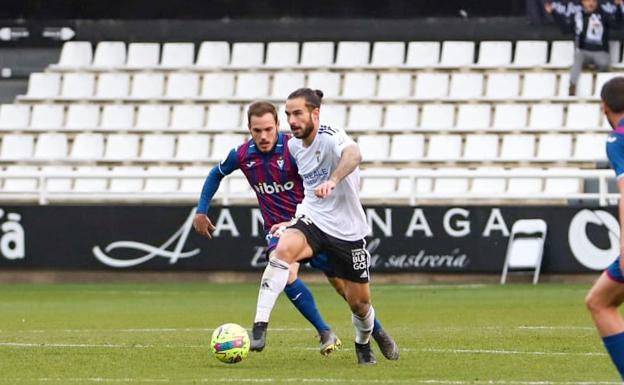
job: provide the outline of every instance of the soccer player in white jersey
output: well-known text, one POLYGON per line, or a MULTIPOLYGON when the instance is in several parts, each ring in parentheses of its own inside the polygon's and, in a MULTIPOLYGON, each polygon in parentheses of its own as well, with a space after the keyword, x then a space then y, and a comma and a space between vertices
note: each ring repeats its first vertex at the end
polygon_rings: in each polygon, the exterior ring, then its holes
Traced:
MULTIPOLYGON (((252 350, 257 343, 264 345, 268 320, 277 298, 287 284, 289 264, 307 260, 322 251, 329 256, 337 277, 343 282, 345 296, 352 313, 352 321, 355 328, 355 350, 359 364, 375 364, 376 360, 369 343, 375 317, 375 312, 372 305, 369 284, 370 255, 366 249, 365 236, 369 233, 366 218, 359 199, 359 165, 361 158, 359 147, 342 129, 319 125, 320 106, 323 93, 318 90, 303 88, 292 92, 286 103, 286 113, 294 138, 288 142, 288 147, 297 164, 304 186, 304 198, 297 208, 296 217, 289 224, 281 236, 278 244, 263 274, 252 335, 252 350)), ((399 348, 394 344, 397 359, 399 348)))

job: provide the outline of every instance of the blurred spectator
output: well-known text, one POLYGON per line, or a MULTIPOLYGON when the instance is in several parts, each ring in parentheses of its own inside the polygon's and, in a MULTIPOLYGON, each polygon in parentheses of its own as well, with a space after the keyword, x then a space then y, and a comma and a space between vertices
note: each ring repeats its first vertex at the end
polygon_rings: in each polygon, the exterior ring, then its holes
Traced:
POLYGON ((553 21, 545 11, 544 7, 547 0, 526 0, 526 11, 528 19, 530 24, 535 25, 540 25, 550 23, 553 21))
POLYGON ((581 0, 582 5, 558 1, 549 2, 544 5, 545 11, 553 17, 564 33, 573 33, 575 37, 575 48, 574 62, 571 68, 570 76, 569 95, 576 95, 576 88, 583 66, 592 64, 600 71, 607 71, 610 65, 609 42, 609 28, 620 28, 623 18, 623 0, 616 0, 599 4, 598 0, 581 0))

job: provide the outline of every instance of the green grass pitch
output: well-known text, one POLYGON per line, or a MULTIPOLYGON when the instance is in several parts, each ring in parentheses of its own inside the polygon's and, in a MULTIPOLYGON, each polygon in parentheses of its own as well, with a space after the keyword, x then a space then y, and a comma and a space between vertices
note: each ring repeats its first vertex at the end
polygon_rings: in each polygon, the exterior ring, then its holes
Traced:
POLYGON ((343 349, 323 358, 318 352, 315 332, 284 296, 280 298, 272 317, 265 351, 251 354, 243 362, 233 365, 220 363, 210 355, 208 345, 212 329, 223 323, 234 322, 249 328, 253 319, 257 289, 256 284, 110 284, 0 285, 0 384, 256 384, 334 384, 551 385, 620 384, 618 376, 603 348, 583 304, 587 285, 469 285, 422 286, 416 285, 373 285, 373 300, 379 319, 401 346, 400 361, 386 361, 376 348, 378 365, 370 367, 357 367, 353 349, 353 331, 347 306, 327 284, 311 285, 322 313, 344 342, 343 349))

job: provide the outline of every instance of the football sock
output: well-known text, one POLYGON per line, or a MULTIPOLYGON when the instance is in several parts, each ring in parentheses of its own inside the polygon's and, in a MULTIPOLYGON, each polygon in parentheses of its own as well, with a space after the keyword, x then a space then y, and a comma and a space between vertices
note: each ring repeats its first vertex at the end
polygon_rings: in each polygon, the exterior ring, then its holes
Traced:
POLYGON ((375 318, 375 312, 371 304, 369 311, 366 316, 360 318, 357 314, 352 314, 352 322, 355 327, 356 332, 355 335, 355 342, 359 344, 368 344, 372 331, 375 318))
POLYGON ((289 264, 274 257, 271 257, 266 267, 263 274, 258 297, 255 320, 254 322, 269 322, 270 315, 273 308, 279 295, 285 289, 289 274, 289 264))
POLYGON ((373 329, 373 333, 375 333, 382 329, 382 328, 381 324, 379 320, 375 318, 374 323, 373 329))
POLYGON ((624 378, 624 332, 609 336, 602 337, 604 345, 623 380, 624 378))
POLYGON ((318 332, 331 330, 329 326, 323 319, 318 309, 313 296, 311 292, 304 282, 297 278, 295 281, 285 287, 284 291, 291 302, 306 319, 315 327, 318 332))

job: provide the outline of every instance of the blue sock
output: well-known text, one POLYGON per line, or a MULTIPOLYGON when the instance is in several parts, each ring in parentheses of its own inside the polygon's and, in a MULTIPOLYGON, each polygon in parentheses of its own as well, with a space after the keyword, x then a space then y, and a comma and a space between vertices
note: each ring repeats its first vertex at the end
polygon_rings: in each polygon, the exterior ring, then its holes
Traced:
POLYGON ((604 345, 623 380, 624 378, 624 332, 621 333, 604 337, 602 338, 604 345))
POLYGON ((378 332, 381 328, 381 324, 377 318, 375 318, 374 323, 373 329, 373 333, 374 333, 378 332))
POLYGON ((331 330, 329 326, 323 319, 316 305, 313 295, 304 282, 298 279, 292 283, 287 285, 284 290, 289 299, 304 317, 316 328, 318 332, 331 330))

